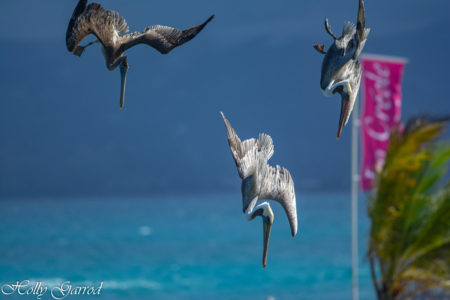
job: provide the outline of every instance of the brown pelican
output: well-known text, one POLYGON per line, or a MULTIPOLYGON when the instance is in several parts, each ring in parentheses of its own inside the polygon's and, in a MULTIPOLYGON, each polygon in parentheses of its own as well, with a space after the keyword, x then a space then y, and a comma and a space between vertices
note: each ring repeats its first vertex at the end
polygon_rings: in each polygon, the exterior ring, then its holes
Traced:
POLYGON ((358 58, 366 42, 370 29, 365 28, 365 17, 364 4, 363 0, 359 0, 359 5, 356 28, 349 21, 344 26, 340 39, 333 33, 327 19, 325 19, 325 28, 328 34, 332 36, 334 41, 327 51, 324 50, 324 45, 314 45, 314 48, 325 56, 322 63, 320 86, 322 91, 325 96, 329 97, 338 92, 341 96, 341 111, 337 136, 339 139, 343 127, 348 121, 356 99, 360 84, 361 74, 361 67, 358 58))
POLYGON ((120 108, 123 109, 126 78, 128 67, 127 56, 122 55, 126 50, 138 44, 146 44, 156 49, 162 54, 166 54, 176 47, 179 46, 192 39, 203 29, 205 25, 213 19, 214 14, 203 23, 182 31, 171 27, 159 25, 148 26, 142 33, 137 32, 129 34, 125 34, 130 30, 124 18, 120 17, 118 13, 114 11, 104 9, 100 4, 96 3, 87 4, 87 0, 80 0, 77 5, 70 20, 66 34, 66 44, 68 50, 78 56, 81 56, 86 47, 99 42, 102 44, 102 52, 105 59, 107 68, 112 71, 120 65, 121 81, 120 108), (79 47, 79 43, 90 34, 94 34, 98 40, 79 47))
POLYGON ((253 137, 242 142, 221 111, 226 127, 229 145, 240 176, 242 180, 241 189, 244 215, 248 221, 253 220, 256 216, 261 216, 263 223, 263 268, 266 268, 268 244, 271 228, 274 219, 274 215, 268 202, 263 202, 257 205, 257 202, 264 199, 277 201, 281 204, 285 211, 289 221, 292 236, 295 236, 297 232, 297 221, 296 200, 293 180, 288 170, 277 165, 275 169, 267 164, 274 151, 272 140, 270 136, 265 134, 260 134, 256 141, 253 137))

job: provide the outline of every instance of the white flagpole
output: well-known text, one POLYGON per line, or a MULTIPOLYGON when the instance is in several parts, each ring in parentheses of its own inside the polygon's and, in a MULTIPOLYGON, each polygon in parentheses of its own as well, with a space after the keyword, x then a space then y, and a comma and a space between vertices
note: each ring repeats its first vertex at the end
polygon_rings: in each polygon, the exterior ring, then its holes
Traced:
POLYGON ((351 157, 351 242, 352 264, 352 300, 359 300, 358 273, 358 184, 359 180, 358 169, 358 129, 360 125, 359 114, 359 102, 361 97, 358 96, 358 98, 355 102, 352 117, 352 134, 351 157))
MULTIPOLYGON (((360 180, 360 176, 358 173, 358 160, 359 156, 358 149, 358 138, 359 136, 358 131, 360 126, 359 101, 363 98, 358 95, 358 99, 355 103, 352 115, 352 134, 351 157, 351 242, 352 264, 352 300, 359 300, 358 271, 358 187, 360 180)), ((389 56, 369 54, 364 54, 361 61, 365 58, 373 60, 379 60, 384 62, 409 63, 408 59, 400 57, 389 56)), ((363 92, 364 92, 364 83, 361 83, 363 92)))

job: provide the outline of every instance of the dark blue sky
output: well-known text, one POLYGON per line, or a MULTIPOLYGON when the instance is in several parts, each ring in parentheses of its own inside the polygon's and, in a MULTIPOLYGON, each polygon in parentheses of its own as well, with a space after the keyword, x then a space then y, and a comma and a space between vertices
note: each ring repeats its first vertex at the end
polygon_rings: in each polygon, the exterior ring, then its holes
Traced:
MULTIPOLYGON (((273 137, 276 152, 270 162, 290 168, 298 193, 314 190, 346 190, 349 186, 350 158, 350 126, 345 127, 341 140, 335 140, 340 102, 338 95, 330 99, 322 97, 319 88, 321 56, 310 46, 315 43, 329 44, 331 40, 323 28, 323 17, 328 17, 335 32, 340 33, 345 20, 356 20, 357 0, 335 1, 210 1, 100 1, 105 8, 116 10, 125 17, 132 31, 140 31, 148 25, 161 24, 184 28, 200 23, 213 13, 217 16, 195 39, 165 56, 146 46, 135 47, 128 52, 130 66, 124 110, 119 111, 118 102, 120 77, 118 71, 109 72, 106 68, 98 45, 89 48, 81 58, 68 53, 65 46, 65 30, 77 0, 39 1, 0 1, 0 49, 2 65, 0 69, 0 196, 25 195, 84 195, 137 194, 214 191, 238 192, 240 182, 227 144, 225 130, 218 111, 223 110, 241 138, 255 137, 260 132, 266 132, 273 137)), ((418 113, 450 113, 450 77, 448 70, 450 63, 450 2, 409 0, 393 1, 366 0, 366 25, 372 29, 364 52, 407 57, 410 62, 405 69, 403 114, 405 118, 418 113)))

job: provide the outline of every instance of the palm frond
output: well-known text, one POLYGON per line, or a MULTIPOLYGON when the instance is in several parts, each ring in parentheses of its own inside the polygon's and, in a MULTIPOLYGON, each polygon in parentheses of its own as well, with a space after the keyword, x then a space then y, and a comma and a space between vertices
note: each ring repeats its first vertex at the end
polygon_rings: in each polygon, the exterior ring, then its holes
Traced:
MULTIPOLYGON (((442 179, 447 172, 448 163, 450 159, 450 143, 435 143, 443 131, 448 117, 436 119, 422 117, 409 120, 404 129, 397 127, 392 131, 384 167, 378 174, 374 190, 368 204, 368 214, 371 220, 369 247, 369 258, 374 270, 377 263, 380 278, 372 278, 378 294, 384 293, 392 299, 436 286, 447 287, 449 280, 449 264, 445 265, 447 269, 442 272, 438 271, 442 266, 442 258, 436 257, 437 253, 447 253, 443 249, 450 249, 450 183, 447 188, 442 188, 442 179)), ((376 276, 377 272, 373 271, 371 276, 376 276)))

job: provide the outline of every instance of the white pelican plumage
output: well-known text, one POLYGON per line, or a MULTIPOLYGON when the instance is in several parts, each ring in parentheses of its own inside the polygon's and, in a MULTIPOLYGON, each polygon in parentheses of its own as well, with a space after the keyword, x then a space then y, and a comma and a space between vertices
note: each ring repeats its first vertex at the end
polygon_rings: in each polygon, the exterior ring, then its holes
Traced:
POLYGON ((229 122, 221 111, 226 127, 229 145, 240 176, 242 180, 241 189, 244 215, 249 221, 260 215, 263 221, 263 268, 266 268, 268 245, 272 223, 274 219, 274 215, 268 202, 265 201, 257 205, 258 201, 265 199, 279 202, 285 210, 290 226, 292 236, 295 236, 297 232, 297 218, 296 201, 294 183, 288 170, 277 165, 274 169, 266 163, 273 156, 274 149, 272 139, 269 135, 264 134, 260 134, 257 140, 253 138, 241 141, 229 122))
POLYGON ((130 30, 124 18, 119 16, 117 12, 109 10, 105 10, 100 4, 96 3, 87 4, 87 0, 79 0, 71 18, 66 33, 66 44, 69 51, 80 57, 85 48, 95 43, 100 42, 102 46, 102 50, 106 63, 107 68, 112 71, 120 65, 121 80, 120 108, 123 109, 125 91, 126 75, 128 68, 127 56, 122 55, 126 50, 138 44, 146 44, 156 49, 162 54, 166 54, 176 47, 181 45, 195 37, 205 26, 209 22, 213 19, 214 14, 203 23, 182 31, 171 27, 160 25, 155 25, 147 27, 142 33, 137 32, 129 34, 125 34, 130 30), (84 38, 91 34, 95 34, 97 40, 84 46, 79 46, 79 44, 84 38))

